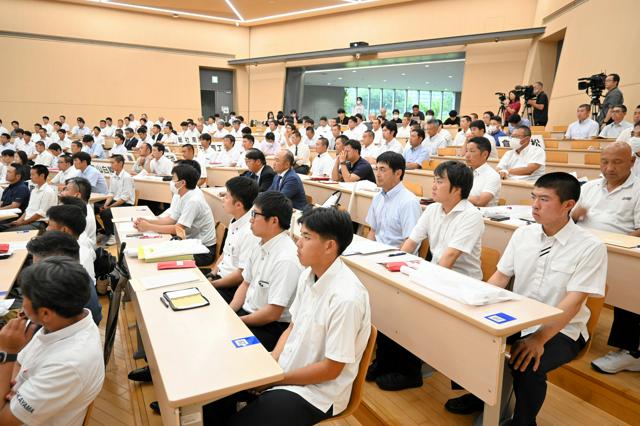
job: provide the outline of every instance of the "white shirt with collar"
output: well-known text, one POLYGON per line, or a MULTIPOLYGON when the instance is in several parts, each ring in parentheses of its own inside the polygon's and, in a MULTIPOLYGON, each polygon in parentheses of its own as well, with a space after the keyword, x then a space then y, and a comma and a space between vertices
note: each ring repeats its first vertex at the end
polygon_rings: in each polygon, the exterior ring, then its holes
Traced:
POLYGON ((114 144, 112 148, 110 150, 110 156, 116 155, 117 154, 125 156, 125 160, 126 158, 126 154, 128 154, 128 150, 127 149, 124 144, 114 144))
POLYGON ((101 128, 100 132, 100 136, 105 137, 113 137, 115 134, 115 126, 106 126, 103 128, 101 128))
POLYGON ((495 170, 486 163, 485 163, 473 171, 473 185, 471 190, 469 196, 478 196, 484 193, 489 193, 493 196, 491 200, 486 206, 497 206, 499 199, 499 195, 501 187, 501 177, 495 170))
POLYGON ((66 180, 67 180, 76 176, 80 173, 74 166, 70 166, 67 170, 63 171, 60 170, 53 178, 49 184, 54 185, 65 184, 66 180))
POLYGON ((206 150, 201 148, 198 153, 198 157, 200 157, 204 158, 206 163, 210 163, 214 162, 218 154, 210 145, 206 150))
POLYGON ((603 138, 617 138, 624 129, 633 128, 633 124, 627 121, 622 121, 618 123, 613 122, 605 126, 600 133, 599 136, 603 138))
POLYGON ((353 128, 355 129, 348 129, 343 132, 343 136, 344 135, 350 140, 354 140, 361 141, 362 137, 362 133, 359 131, 357 127, 353 128))
POLYGON ((82 137, 82 136, 91 134, 91 130, 87 126, 83 126, 82 128, 78 126, 74 126, 71 132, 74 136, 78 136, 82 137))
POLYGON ((85 317, 76 323, 54 332, 45 333, 44 329, 40 329, 18 355, 18 362, 20 366, 13 389, 15 393, 10 402, 10 409, 13 415, 25 424, 44 424, 53 426, 82 425, 88 406, 100 393, 104 379, 104 370, 103 353, 100 334, 89 310, 84 309, 85 317))
POLYGON ((45 183, 33 189, 32 189, 28 205, 25 211, 24 217, 26 220, 30 219, 33 215, 37 214, 42 217, 41 221, 46 221, 46 213, 49 208, 58 204, 57 194, 49 184, 45 183))
POLYGON ((582 207, 588 210, 585 219, 578 223, 585 227, 623 234, 628 234, 640 228, 640 178, 631 173, 625 182, 610 192, 607 189, 607 181, 603 178, 590 181, 582 186, 580 198, 575 208, 582 207))
POLYGON ((19 147, 17 143, 16 145, 16 149, 19 150, 23 151, 29 156, 35 153, 36 152, 35 148, 35 144, 32 140, 27 143, 23 141, 23 142, 19 147))
POLYGON ((330 135, 331 137, 332 135, 331 128, 328 124, 324 126, 318 126, 316 130, 316 134, 320 136, 324 137, 328 139, 330 135))
POLYGON ((300 166, 304 165, 309 166, 310 164, 310 151, 309 146, 305 144, 301 141, 297 146, 293 144, 289 146, 289 150, 294 156, 296 166, 300 166))
POLYGON ((410 137, 411 127, 410 125, 405 126, 407 127, 400 126, 398 127, 396 137, 401 138, 408 138, 410 137))
POLYGON ((138 138, 138 141, 135 148, 140 148, 144 143, 148 143, 151 146, 153 146, 154 142, 153 141, 148 134, 147 135, 144 139, 140 138, 138 138))
POLYGON ((240 155, 240 151, 232 147, 230 150, 223 149, 217 156, 215 162, 219 164, 224 167, 236 166, 238 162, 240 155))
POLYGON ((224 128, 220 130, 216 128, 214 132, 213 130, 212 137, 215 138, 220 138, 220 139, 229 134, 229 132, 228 130, 224 128))
POLYGON ((49 151, 45 149, 44 151, 36 155, 34 162, 35 165, 43 165, 47 167, 54 167, 55 157, 49 151))
POLYGON ((302 273, 298 282, 295 300, 291 307, 292 321, 295 325, 286 342, 278 361, 285 373, 328 359, 345 364, 343 369, 335 379, 312 385, 299 385, 277 386, 273 389, 282 389, 296 393, 323 413, 333 406, 333 415, 341 413, 349 403, 352 386, 358 372, 359 364, 369 339, 371 327, 371 318, 369 298, 367 290, 351 270, 338 257, 317 281, 310 267, 302 273))
POLYGON ((543 148, 530 144, 523 149, 519 154, 515 149, 508 150, 502 157, 497 165, 497 169, 506 171, 512 168, 526 167, 530 164, 538 164, 542 166, 530 175, 509 175, 508 179, 535 181, 545 173, 546 154, 543 148))
POLYGON ((135 191, 133 177, 124 169, 118 174, 114 173, 110 175, 109 190, 108 195, 112 196, 114 201, 124 200, 125 205, 133 205, 135 198, 135 191))
MULTIPOLYGON (((91 250, 95 250, 97 246, 97 235, 96 233, 97 229, 94 208, 91 203, 86 203, 86 225, 85 229, 79 238, 79 241, 86 240, 89 244, 91 250)), ((95 259, 95 252, 87 254, 91 260, 88 261, 91 268, 88 272, 93 273, 93 262, 95 259)), ((85 255, 84 258, 88 258, 85 255)))
POLYGON ((376 159, 379 154, 379 147, 375 145, 375 141, 374 143, 372 143, 368 146, 364 146, 364 144, 361 145, 361 154, 360 152, 361 157, 366 158, 371 157, 375 159, 376 159))
POLYGON ((0 154, 5 150, 16 150, 16 148, 14 144, 10 142, 9 142, 4 145, 1 145, 0 143, 0 154))
POLYGON ((444 128, 440 130, 438 134, 440 134, 447 142, 447 146, 451 145, 452 139, 451 133, 446 129, 444 129, 444 128))
POLYGON ((455 137, 451 143, 450 145, 453 146, 462 146, 465 144, 466 140, 467 133, 461 130, 457 132, 455 137))
POLYGON ((570 124, 565 134, 565 138, 570 139, 588 139, 593 137, 598 136, 599 128, 599 124, 595 121, 589 118, 582 121, 578 120, 570 124))
POLYGON ((302 136, 301 143, 306 145, 309 147, 315 147, 319 136, 317 133, 314 133, 314 136, 310 139, 308 138, 306 134, 302 136))
POLYGON ((377 146, 380 145, 380 144, 382 140, 382 128, 377 129, 379 130, 372 130, 374 134, 374 140, 373 144, 377 146))
MULTIPOLYGON (((607 250, 605 245, 594 235, 587 230, 581 228, 569 220, 565 226, 552 237, 547 236, 539 224, 523 226, 515 230, 497 266, 498 271, 509 277, 516 276, 512 291, 555 307, 570 292, 582 292, 597 296, 604 296, 607 267, 607 250)), ((576 341, 581 334, 588 341, 587 323, 590 315, 589 309, 583 304, 579 311, 560 332, 576 341)), ((540 326, 535 326, 522 331, 522 336, 535 332, 540 326)))
POLYGON ((157 160, 155 158, 151 160, 150 165, 151 173, 158 175, 167 176, 171 176, 171 172, 174 166, 173 162, 163 155, 157 160))
POLYGON ((61 128, 68 132, 70 128, 69 124, 65 122, 63 124, 62 122, 61 128))
POLYGON ((170 216, 178 224, 186 228, 186 236, 190 239, 199 239, 207 248, 216 244, 215 223, 212 211, 206 201, 202 192, 198 187, 192 190, 188 190, 182 197, 172 199, 172 203, 170 209, 170 216))
POLYGON ((331 176, 335 160, 328 152, 316 155, 316 158, 312 161, 311 171, 311 175, 315 177, 326 176, 331 176))
POLYGON ((403 148, 402 146, 395 137, 390 141, 388 142, 383 139, 380 141, 380 145, 377 154, 379 155, 385 152, 390 151, 395 152, 402 155, 403 153, 403 148))
POLYGON ((481 239, 484 229, 484 221, 480 211, 466 199, 462 199, 447 215, 439 203, 434 203, 426 207, 409 238, 419 244, 426 238, 429 238, 430 249, 433 255, 432 262, 438 264, 440 259, 447 248, 457 249, 462 252, 451 269, 467 276, 481 280, 483 276, 480 265, 481 239))
POLYGON ((260 144, 257 148, 261 150, 265 156, 271 155, 275 155, 279 152, 280 148, 280 146, 279 142, 275 141, 270 143, 265 138, 260 144))
POLYGON ((297 247, 285 230, 265 243, 257 245, 252 252, 242 273, 244 279, 249 285, 242 309, 251 314, 269 304, 284 307, 282 314, 278 320, 280 322, 291 322, 291 316, 289 309, 295 297, 298 280, 303 269, 297 257, 297 247))
MULTIPOLYGON (((633 127, 628 127, 630 128, 623 129, 620 133, 616 139, 616 141, 619 141, 629 143, 632 137, 633 127)), ((638 162, 636 159, 636 163, 638 162)))
POLYGON ((447 147, 448 143, 441 133, 437 133, 432 136, 425 134, 425 138, 421 144, 426 147, 430 156, 434 156, 438 155, 438 149, 447 147))
POLYGON ((227 235, 222 253, 222 260, 218 266, 218 275, 224 277, 235 271, 246 267, 247 261, 254 249, 260 244, 260 240, 253 234, 250 228, 251 211, 247 211, 242 217, 236 220, 234 219, 230 222, 227 235))

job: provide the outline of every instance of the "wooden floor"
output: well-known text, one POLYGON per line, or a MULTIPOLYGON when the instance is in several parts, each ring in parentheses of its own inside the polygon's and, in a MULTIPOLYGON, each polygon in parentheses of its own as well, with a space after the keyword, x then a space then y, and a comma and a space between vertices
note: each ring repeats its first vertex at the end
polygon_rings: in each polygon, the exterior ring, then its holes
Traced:
MULTIPOLYGON (((121 313, 112 358, 108 366, 103 389, 95 403, 89 424, 109 426, 130 425, 160 425, 162 420, 147 407, 155 398, 153 386, 149 384, 136 384, 127 380, 127 372, 134 367, 144 365, 144 360, 134 361, 131 355, 136 349, 136 335, 133 327, 134 315, 131 303, 126 303, 121 313)), ((448 398, 459 395, 462 391, 452 391, 448 379, 437 372, 426 380, 421 388, 397 392, 380 391, 375 384, 366 383, 364 394, 363 408, 357 413, 360 419, 373 419, 360 421, 352 417, 345 420, 326 423, 334 426, 379 424, 402 425, 471 425, 474 416, 458 416, 444 411, 443 404, 448 398)), ((538 425, 599 425, 608 425, 640 424, 640 419, 626 423, 599 409, 555 385, 549 384, 547 399, 538 419, 538 425)), ((630 373, 613 376, 605 376, 611 386, 617 386, 634 395, 640 392, 640 375, 630 373)), ((603 323, 594 343, 593 350, 596 355, 607 351, 606 342, 611 316, 610 312, 603 315, 603 323)), ((592 357, 581 361, 577 367, 592 375, 589 363, 592 357)), ((102 298, 104 316, 106 316, 106 298, 102 298)))

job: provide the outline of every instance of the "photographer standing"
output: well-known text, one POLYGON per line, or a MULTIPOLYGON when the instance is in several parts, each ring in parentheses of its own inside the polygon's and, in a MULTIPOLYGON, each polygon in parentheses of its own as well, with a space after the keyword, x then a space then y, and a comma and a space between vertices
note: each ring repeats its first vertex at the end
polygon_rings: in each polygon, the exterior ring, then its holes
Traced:
POLYGON ((528 100, 527 104, 533 107, 533 121, 535 126, 546 126, 548 119, 548 105, 549 101, 547 96, 543 89, 543 82, 535 82, 533 85, 533 92, 537 98, 528 100))
POLYGON ((507 125, 509 118, 513 115, 519 113, 521 107, 520 98, 517 93, 513 90, 508 92, 508 97, 504 100, 503 104, 504 108, 504 114, 503 121, 504 125, 507 125))
POLYGON ((622 93, 618 87, 620 80, 620 76, 614 73, 608 75, 605 79, 605 88, 607 89, 607 93, 605 97, 597 119, 598 123, 602 126, 608 123, 612 118, 613 107, 617 105, 624 105, 624 98, 622 93))

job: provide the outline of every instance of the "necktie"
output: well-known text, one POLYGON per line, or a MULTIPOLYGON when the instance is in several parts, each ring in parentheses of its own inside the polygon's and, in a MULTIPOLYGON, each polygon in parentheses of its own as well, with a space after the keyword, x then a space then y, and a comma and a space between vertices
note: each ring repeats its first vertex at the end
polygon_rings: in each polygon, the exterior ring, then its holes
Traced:
POLYGON ((279 178, 278 187, 279 192, 282 188, 284 180, 284 176, 280 176, 279 178))
POLYGON ((257 174, 256 173, 252 173, 251 177, 255 180, 258 181, 259 178, 257 174))
POLYGON ((295 156, 299 155, 298 154, 298 145, 296 145, 295 148, 295 156))

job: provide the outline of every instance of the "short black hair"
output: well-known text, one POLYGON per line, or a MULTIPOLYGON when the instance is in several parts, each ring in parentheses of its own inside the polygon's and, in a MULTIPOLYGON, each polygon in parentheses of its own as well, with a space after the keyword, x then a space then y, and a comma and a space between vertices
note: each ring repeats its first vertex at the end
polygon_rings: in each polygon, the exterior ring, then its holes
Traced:
POLYGON ((517 113, 513 113, 507 120, 507 122, 512 124, 516 124, 520 122, 522 120, 520 115, 517 113))
POLYGON ((182 148, 187 148, 187 150, 189 150, 193 152, 195 152, 194 149, 193 145, 192 145, 189 143, 182 145, 182 148))
POLYGON ((403 178, 405 173, 406 167, 406 161, 402 155, 392 151, 386 151, 378 156, 375 163, 382 163, 388 165, 391 169, 394 172, 398 170, 402 170, 401 177, 401 181, 403 178))
POLYGON ((471 128, 475 128, 474 127, 481 130, 486 131, 486 127, 484 121, 480 120, 475 120, 473 121, 472 121, 469 127, 471 128))
POLYGON ((461 191, 461 199, 467 199, 473 185, 473 173, 467 165, 459 161, 447 161, 438 165, 434 171, 434 175, 438 177, 445 177, 445 174, 450 183, 450 193, 455 188, 459 188, 461 191))
POLYGON ((272 132, 267 132, 265 135, 265 139, 272 141, 275 141, 275 134, 272 132))
POLYGON ((411 132, 416 132, 417 136, 422 140, 424 140, 426 136, 424 130, 421 128, 414 128, 416 129, 412 129, 411 132))
POLYGON ((1 156, 9 156, 14 157, 16 152, 17 151, 15 151, 11 149, 6 149, 2 151, 1 156))
POLYGON ((193 160, 189 160, 181 159, 183 160, 179 160, 174 163, 174 167, 180 165, 186 165, 194 168, 198 172, 198 176, 200 176, 202 171, 201 167, 198 161, 193 160))
MULTIPOLYGON (((259 207, 262 211, 262 215, 267 219, 273 217, 277 218, 281 229, 286 230, 290 228, 291 220, 293 209, 291 201, 283 194, 277 191, 267 191, 259 194, 254 201, 254 206, 259 207)), ((352 228, 350 232, 354 232, 352 228)))
POLYGON ((266 158, 263 152, 258 149, 254 148, 247 150, 246 154, 245 155, 245 159, 255 160, 260 161, 264 166, 266 163, 266 158))
POLYGON ((616 83, 619 83, 620 81, 620 77, 619 75, 615 73, 610 73, 612 74, 609 74, 616 83))
POLYGON ((125 141, 125 136, 119 133, 118 133, 114 136, 117 138, 123 141, 125 141))
POLYGON ((338 246, 337 255, 341 255, 344 251, 351 243, 353 239, 353 224, 350 215, 346 212, 333 208, 326 208, 319 207, 306 210, 302 216, 297 220, 300 224, 304 225, 307 229, 320 235, 320 237, 326 240, 335 240, 338 246))
POLYGON ((469 143, 474 143, 481 152, 488 152, 490 155, 491 149, 491 144, 489 140, 487 138, 483 137, 474 137, 469 140, 469 143))
POLYGON ((289 150, 285 150, 283 156, 284 154, 284 159, 289 165, 289 167, 293 166, 295 161, 294 155, 289 150))
POLYGON ((82 162, 86 162, 89 166, 91 163, 91 157, 88 153, 84 152, 80 152, 73 154, 72 159, 73 157, 73 160, 77 159, 81 161, 82 162))
POLYGON ((62 153, 58 158, 58 162, 62 161, 68 164, 72 164, 72 156, 67 153, 62 153))
POLYGON ((570 200, 578 201, 580 197, 581 189, 579 181, 573 176, 565 172, 553 172, 542 175, 535 183, 534 187, 553 189, 560 199, 561 203, 570 200))
POLYGON ((82 139, 82 142, 94 142, 94 140, 93 136, 89 135, 84 135, 82 139))
POLYGON ((123 156, 119 154, 115 154, 111 156, 111 160, 112 159, 119 163, 124 164, 125 160, 123 156))
POLYGON ((235 144, 235 136, 231 134, 228 134, 224 136, 223 139, 227 139, 228 140, 233 144, 235 144))
POLYGON ((78 261, 66 256, 52 256, 23 270, 19 280, 21 289, 25 297, 29 299, 33 309, 48 308, 64 318, 71 318, 82 314, 85 305, 90 301, 90 289, 87 284, 91 279, 86 271, 78 261))
POLYGON ((249 140, 252 144, 255 143, 255 139, 253 135, 249 134, 243 134, 243 139, 245 139, 249 140))
POLYGON ((246 211, 250 210, 255 200, 259 193, 259 188, 256 181, 247 177, 238 176, 230 179, 225 183, 226 189, 234 200, 241 202, 245 210, 246 211))
POLYGON ((58 205, 49 208, 47 212, 47 217, 57 223, 70 229, 76 238, 83 233, 86 227, 86 209, 83 209, 76 205, 58 205))
POLYGON ((71 183, 75 185, 78 189, 78 191, 81 195, 81 199, 86 203, 89 201, 92 189, 91 184, 86 178, 78 176, 66 180, 68 181, 64 182, 67 184, 71 183))
POLYGON ((36 170, 37 175, 41 176, 44 175, 45 179, 48 177, 49 173, 49 171, 47 167, 41 164, 38 164, 33 166, 32 165, 31 170, 36 170))
POLYGON ((53 256, 65 256, 78 261, 79 259, 79 245, 76 238, 68 234, 61 231, 47 231, 39 236, 35 237, 28 242, 26 248, 30 254, 46 258, 53 256))
POLYGON ((161 143, 154 143, 153 146, 154 147, 159 151, 163 153, 165 153, 165 146, 161 143))
POLYGON ((241 132, 243 136, 252 134, 251 133, 251 128, 247 126, 241 129, 241 132))
POLYGON ((197 169, 192 166, 182 163, 181 163, 172 168, 171 173, 176 175, 179 180, 184 180, 186 184, 187 189, 191 190, 196 188, 201 173, 197 169))
POLYGON ((356 140, 350 139, 345 144, 345 146, 351 146, 353 150, 357 151, 359 155, 361 151, 361 146, 360 142, 356 140))
POLYGON ((201 140, 205 140, 209 142, 211 142, 212 139, 210 134, 206 133, 204 133, 200 135, 199 139, 201 140))
POLYGON ((385 121, 382 126, 383 128, 387 128, 392 134, 395 137, 397 133, 397 125, 395 122, 391 121, 385 121))
POLYGON ((48 149, 54 151, 60 151, 62 150, 60 145, 58 143, 54 142, 49 145, 48 149))
POLYGON ((328 148, 329 144, 329 141, 324 137, 319 137, 316 143, 316 144, 320 144, 328 148))
POLYGON ((338 108, 337 112, 338 114, 342 113, 344 114, 347 112, 343 109, 345 108, 338 108))
POLYGON ((86 203, 80 198, 72 196, 65 196, 60 198, 60 205, 69 205, 78 207, 84 210, 85 212, 87 209, 87 203, 86 203))
POLYGON ((147 128, 146 126, 141 126, 137 129, 137 133, 140 134, 146 134, 148 129, 147 128))

